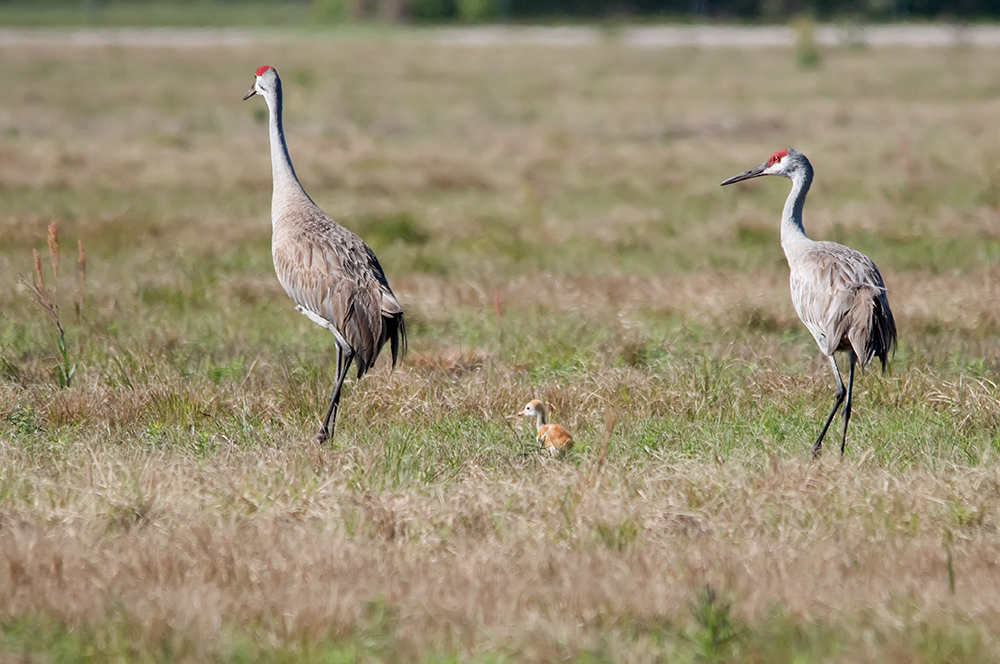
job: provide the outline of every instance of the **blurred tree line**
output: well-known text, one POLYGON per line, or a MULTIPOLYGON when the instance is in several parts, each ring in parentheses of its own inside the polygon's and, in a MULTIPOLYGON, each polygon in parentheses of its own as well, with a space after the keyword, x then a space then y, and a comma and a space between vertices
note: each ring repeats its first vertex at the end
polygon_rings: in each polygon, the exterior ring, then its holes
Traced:
MULTIPOLYGON (((793 16, 806 15, 822 20, 845 18, 865 20, 925 19, 975 20, 1000 18, 1000 0, 144 0, 147 4, 174 5, 289 5, 308 12, 313 18, 332 21, 379 19, 395 22, 480 21, 499 19, 512 20, 622 18, 706 18, 755 21, 783 21, 793 16)), ((125 2, 136 4, 138 0, 31 0, 34 6, 65 6, 82 2, 90 11, 125 2)), ((0 0, 0 11, 4 5, 24 4, 24 0, 0 0)))
MULTIPOLYGON (((861 18, 869 20, 889 20, 905 18, 942 18, 972 20, 1000 17, 1000 0, 468 0, 368 0, 400 4, 402 12, 415 19, 475 19, 496 17, 532 19, 558 17, 604 18, 615 17, 719 18, 756 21, 785 20, 798 15, 808 15, 821 20, 841 18, 861 18)), ((350 2, 353 0, 312 0, 318 3, 350 2)))

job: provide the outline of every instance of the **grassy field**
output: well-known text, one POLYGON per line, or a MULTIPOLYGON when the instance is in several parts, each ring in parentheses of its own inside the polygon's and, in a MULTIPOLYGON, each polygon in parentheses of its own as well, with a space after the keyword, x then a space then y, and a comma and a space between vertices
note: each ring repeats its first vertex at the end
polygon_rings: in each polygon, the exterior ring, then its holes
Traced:
POLYGON ((5 94, 0 125, 0 661, 342 662, 359 661, 983 662, 1000 660, 1000 389, 1000 136, 1000 60, 994 50, 830 50, 817 70, 800 70, 793 52, 677 49, 448 47, 387 32, 367 39, 290 36, 256 45, 172 50, 26 45, 1 49, 5 94), (286 133, 296 170, 315 201, 374 247, 406 312, 411 353, 394 373, 384 358, 362 382, 349 381, 334 442, 321 448, 313 440, 333 378, 334 340, 295 311, 273 275, 269 247, 270 174, 264 104, 241 98, 265 62, 284 76, 286 133), (886 278, 901 340, 890 372, 859 377, 846 459, 830 454, 814 464, 807 452, 834 398, 829 370, 791 306, 777 225, 789 182, 774 177, 723 189, 717 185, 783 147, 796 147, 811 157, 818 176, 804 218, 808 234, 847 243, 873 257, 886 278), (539 455, 531 433, 509 417, 533 397, 544 398, 578 443, 565 460, 539 455), (34 252, 67 338, 61 353, 53 320, 32 294, 34 252), (52 273, 49 227, 59 248, 58 277, 52 273))

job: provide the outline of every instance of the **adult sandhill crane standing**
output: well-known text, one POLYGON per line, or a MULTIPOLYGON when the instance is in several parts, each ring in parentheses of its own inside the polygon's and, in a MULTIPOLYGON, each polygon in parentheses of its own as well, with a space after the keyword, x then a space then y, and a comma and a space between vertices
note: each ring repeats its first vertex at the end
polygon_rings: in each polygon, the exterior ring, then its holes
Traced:
POLYGON ((572 437, 566 429, 560 425, 546 422, 546 409, 544 403, 537 399, 532 399, 517 416, 535 418, 537 429, 536 440, 553 454, 558 454, 570 449, 573 443, 572 437))
POLYGON ((279 281, 296 305, 296 309, 315 323, 331 331, 337 347, 337 370, 327 412, 317 436, 321 443, 332 436, 343 384, 352 362, 356 362, 358 379, 373 365, 386 341, 390 343, 393 367, 401 351, 405 354, 406 342, 403 308, 393 294, 375 254, 357 235, 338 224, 321 210, 305 192, 297 178, 288 153, 282 126, 282 94, 280 77, 272 66, 260 66, 255 73, 255 82, 243 99, 260 93, 269 108, 269 129, 273 184, 272 205, 272 256, 279 281))
POLYGON ((812 448, 815 457, 821 453, 823 439, 840 405, 844 402, 841 454, 845 452, 847 427, 851 414, 855 366, 860 362, 862 370, 877 356, 884 372, 888 356, 896 342, 896 329, 882 278, 875 264, 865 255, 838 243, 813 241, 805 235, 802 222, 804 202, 813 179, 813 168, 804 154, 791 149, 776 151, 765 163, 720 183, 725 185, 765 175, 778 175, 792 180, 792 189, 785 203, 781 224, 781 244, 789 265, 792 302, 799 317, 813 335, 820 349, 828 359, 837 383, 835 404, 812 448), (846 390, 834 355, 836 351, 846 351, 849 359, 849 380, 846 390))

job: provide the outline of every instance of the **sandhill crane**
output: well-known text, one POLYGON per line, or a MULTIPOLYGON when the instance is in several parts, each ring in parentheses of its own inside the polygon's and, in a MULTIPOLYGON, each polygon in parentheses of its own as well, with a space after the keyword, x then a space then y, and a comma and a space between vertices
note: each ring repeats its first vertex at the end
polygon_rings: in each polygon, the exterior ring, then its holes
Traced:
POLYGON ((537 399, 533 399, 517 415, 523 417, 532 417, 536 419, 537 429, 536 440, 551 453, 558 454, 570 449, 573 443, 572 437, 565 428, 557 424, 546 423, 546 409, 544 403, 537 399))
POLYGON ((357 235, 338 224, 321 210, 305 192, 297 178, 288 153, 282 126, 282 92, 280 79, 274 67, 262 66, 255 71, 255 81, 243 100, 260 93, 269 108, 269 130, 273 185, 272 202, 272 254, 277 278, 300 312, 334 335, 337 352, 337 370, 327 412, 317 436, 319 443, 327 440, 333 433, 343 383, 352 363, 356 362, 358 379, 373 365, 386 341, 390 343, 393 367, 401 351, 405 354, 406 342, 403 308, 393 294, 375 254, 357 235))
POLYGON ((877 356, 884 372, 888 356, 896 344, 896 329, 882 278, 873 261, 863 254, 838 243, 811 240, 805 235, 802 223, 804 202, 813 179, 813 168, 804 154, 791 149, 776 151, 765 163, 720 183, 724 185, 765 175, 778 175, 792 180, 792 188, 784 206, 781 224, 781 244, 790 268, 790 286, 793 305, 800 319, 810 331, 832 368, 837 385, 835 404, 812 448, 814 457, 821 453, 823 439, 840 405, 844 402, 841 454, 845 452, 847 427, 851 414, 855 365, 860 361, 862 370, 877 356), (846 390, 834 355, 836 351, 847 351, 849 360, 849 380, 846 390))

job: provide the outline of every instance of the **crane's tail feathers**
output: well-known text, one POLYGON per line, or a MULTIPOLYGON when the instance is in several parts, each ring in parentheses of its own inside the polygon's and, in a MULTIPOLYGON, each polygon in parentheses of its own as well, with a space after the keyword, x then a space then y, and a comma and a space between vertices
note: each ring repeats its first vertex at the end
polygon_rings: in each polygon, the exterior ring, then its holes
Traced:
POLYGON ((384 319, 377 304, 364 290, 356 290, 343 317, 342 332, 352 350, 359 380, 374 364, 385 341, 385 330, 384 319))
POLYGON ((859 359, 862 369, 866 368, 875 357, 879 358, 884 373, 889 355, 894 353, 897 335, 894 320, 888 302, 885 289, 866 285, 857 290, 854 302, 849 313, 850 326, 848 336, 851 345, 859 359))
POLYGON ((405 327, 402 313, 381 316, 381 336, 370 338, 363 334, 363 330, 376 328, 356 325, 357 320, 352 320, 352 324, 348 329, 348 338, 352 340, 358 378, 360 379, 372 366, 386 343, 390 343, 392 366, 395 367, 401 355, 405 354, 407 346, 405 327))
POLYGON ((897 333, 892 313, 889 307, 887 298, 884 293, 875 300, 873 315, 874 337, 877 341, 878 349, 875 353, 881 361, 881 371, 885 372, 889 355, 894 355, 897 342, 897 333))
POLYGON ((402 311, 398 314, 384 318, 385 334, 390 343, 392 366, 395 367, 399 359, 407 353, 407 342, 404 317, 402 311))

